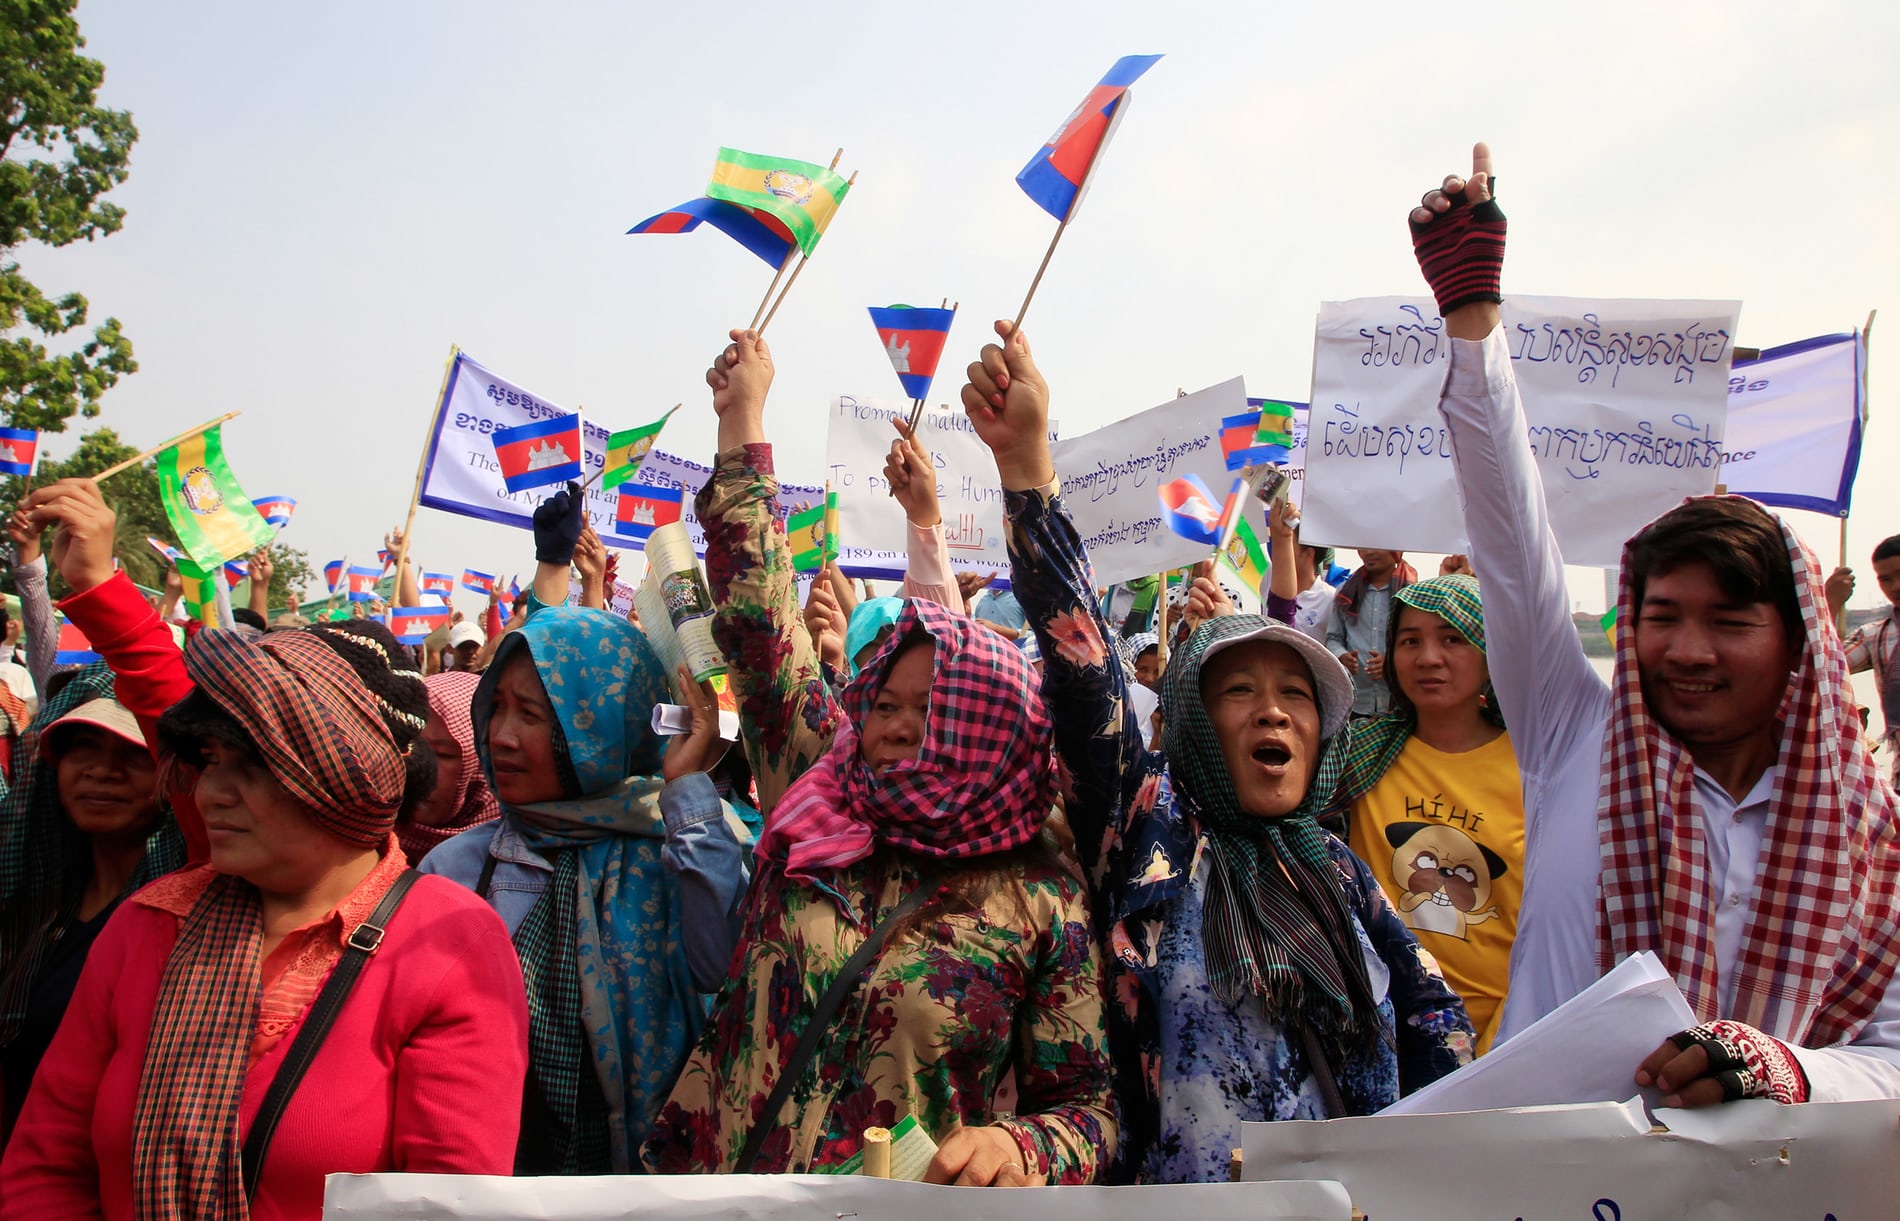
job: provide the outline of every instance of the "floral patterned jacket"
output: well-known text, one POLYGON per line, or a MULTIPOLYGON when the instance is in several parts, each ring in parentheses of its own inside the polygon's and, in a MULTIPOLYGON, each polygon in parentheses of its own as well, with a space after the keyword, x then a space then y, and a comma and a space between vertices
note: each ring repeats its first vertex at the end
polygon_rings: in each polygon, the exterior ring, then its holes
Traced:
MULTIPOLYGON (((1171 791, 1165 755, 1149 750, 1125 697, 1127 681, 1100 610, 1083 542, 1052 485, 1006 496, 1013 589, 1037 635, 1046 666, 1043 691, 1055 720, 1057 749, 1071 788, 1066 812, 1091 886, 1095 927, 1107 950, 1110 992, 1109 1028, 1122 1126, 1121 1161, 1112 1179, 1149 1181, 1224 1180, 1231 1147, 1239 1145, 1237 1119, 1324 1118, 1303 1050, 1257 1006, 1227 1012, 1207 991, 1200 963, 1201 834, 1192 812, 1171 791)), ((1374 976, 1385 974, 1387 1043, 1339 1067, 1338 1082, 1351 1110, 1366 1114, 1470 1062, 1473 1036, 1462 1005, 1402 923, 1365 867, 1335 838, 1329 843, 1374 976)))
MULTIPOLYGON (((1028 852, 1012 855, 985 895, 934 900, 887 945, 866 983, 845 1003, 781 1111, 753 1170, 761 1173, 837 1169, 858 1153, 864 1126, 892 1126, 909 1113, 940 1143, 956 1126, 1001 1125, 1016 1141, 1027 1169, 1051 1183, 1089 1183, 1112 1158, 1116 1141, 1105 1033, 1101 965, 1081 883, 1055 861, 1028 852), (997 1088, 1013 1068, 1018 1092, 1017 1114, 1005 1117, 993 1107, 997 1088)), ((760 863, 746 901, 743 938, 709 1025, 652 1129, 643 1160, 655 1173, 730 1171, 819 999, 871 927, 925 880, 918 856, 882 850, 820 886, 787 879, 775 863, 760 863)), ((714 636, 729 659, 749 750, 767 807, 827 748, 843 714, 826 686, 795 604, 790 548, 773 512, 777 491, 768 445, 724 453, 696 505, 708 539, 707 568, 716 606, 714 636)))

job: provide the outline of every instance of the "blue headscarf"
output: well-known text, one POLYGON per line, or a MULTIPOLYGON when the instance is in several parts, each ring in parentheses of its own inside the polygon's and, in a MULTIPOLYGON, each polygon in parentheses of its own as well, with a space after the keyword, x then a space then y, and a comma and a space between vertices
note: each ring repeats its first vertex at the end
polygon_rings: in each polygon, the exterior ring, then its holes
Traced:
POLYGON ((856 659, 860 652, 875 641, 879 633, 896 623, 904 608, 904 599, 895 597, 879 597, 860 602, 853 610, 847 626, 845 645, 845 658, 850 674, 855 677, 859 669, 856 659))
POLYGON ((652 707, 671 700, 664 667, 642 633, 624 620, 596 609, 553 607, 537 611, 522 628, 503 637, 474 697, 472 717, 481 769, 495 787, 488 737, 500 675, 519 656, 530 658, 558 721, 557 755, 578 796, 528 805, 500 804, 526 844, 555 864, 554 879, 514 935, 527 983, 530 1012, 530 1070, 548 1114, 525 1116, 522 1171, 547 1173, 634 1172, 640 1143, 695 1040, 704 1018, 681 943, 676 886, 661 864, 664 827, 658 804, 663 743, 650 730, 652 707), (605 1131, 581 1089, 590 1062, 605 1105, 605 1131), (527 1158, 531 1140, 549 1147, 544 1157, 527 1158), (539 1121, 548 1131, 531 1135, 526 1124, 539 1121))

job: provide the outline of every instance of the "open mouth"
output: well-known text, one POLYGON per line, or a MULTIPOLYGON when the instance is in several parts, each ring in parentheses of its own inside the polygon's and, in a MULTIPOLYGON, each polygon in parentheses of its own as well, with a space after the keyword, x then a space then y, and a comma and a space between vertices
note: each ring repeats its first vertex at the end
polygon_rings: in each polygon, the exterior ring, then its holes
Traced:
POLYGON ((1252 753, 1253 759, 1270 771, 1283 771, 1291 761, 1293 753, 1284 746, 1276 743, 1269 743, 1256 748, 1252 753))

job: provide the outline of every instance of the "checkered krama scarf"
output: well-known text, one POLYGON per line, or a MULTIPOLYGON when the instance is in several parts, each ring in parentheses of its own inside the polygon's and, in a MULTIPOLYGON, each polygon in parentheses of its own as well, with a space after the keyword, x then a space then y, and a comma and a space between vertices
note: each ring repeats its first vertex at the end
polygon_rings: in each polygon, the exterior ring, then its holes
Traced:
POLYGON ((1900 963, 1900 843, 1896 842, 1896 803, 1864 747, 1841 644, 1825 608, 1821 569, 1804 544, 1777 518, 1790 558, 1806 633, 1801 659, 1779 711, 1780 739, 1755 900, 1740 954, 1733 1012, 1721 1012, 1713 917, 1715 903, 1688 750, 1654 719, 1643 701, 1635 640, 1638 615, 1630 574, 1635 538, 1625 547, 1617 611, 1616 662, 1600 799, 1599 969, 1606 970, 1629 953, 1654 949, 1668 966, 1701 1022, 1725 1017, 1754 1026, 1785 1042, 1820 1048, 1854 1036, 1871 1016, 1900 963))
MULTIPOLYGON (((183 921, 166 963, 153 1013, 134 1119, 133 1158, 135 1210, 138 1217, 246 1218, 249 1214, 240 1179, 239 1108, 258 1000, 262 929, 259 893, 243 878, 218 876, 183 921)), ((369 691, 333 649, 307 632, 280 632, 253 639, 217 630, 194 636, 185 653, 186 669, 198 686, 249 733, 270 772, 319 825, 345 841, 371 847, 387 839, 404 789, 403 761, 369 691)))
POLYGON ((1010 850, 1031 841, 1053 807, 1052 725, 1035 672, 1016 647, 969 618, 926 600, 907 600, 890 637, 842 694, 847 717, 826 755, 791 786, 764 831, 759 850, 766 857, 785 861, 790 876, 807 880, 866 858, 881 844, 940 859, 964 859, 1010 850), (862 760, 857 727, 867 718, 900 650, 919 639, 931 640, 936 650, 927 721, 919 756, 875 776, 862 760))
POLYGON ((478 754, 472 718, 472 703, 481 677, 471 672, 458 670, 432 674, 423 680, 432 714, 440 719, 461 750, 459 773, 448 776, 446 761, 438 760, 442 771, 437 783, 454 785, 457 793, 456 809, 448 823, 440 826, 425 825, 408 816, 400 820, 396 829, 402 846, 411 862, 419 862, 432 848, 475 826, 490 822, 499 817, 500 807, 483 774, 478 754))

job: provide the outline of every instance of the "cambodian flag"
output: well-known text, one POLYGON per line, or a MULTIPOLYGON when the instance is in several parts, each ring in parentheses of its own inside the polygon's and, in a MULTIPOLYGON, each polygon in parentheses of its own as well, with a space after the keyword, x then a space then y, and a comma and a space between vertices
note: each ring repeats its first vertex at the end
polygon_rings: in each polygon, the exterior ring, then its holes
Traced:
POLYGON ((377 556, 380 563, 385 571, 393 565, 395 558, 394 554, 386 549, 378 549, 377 556))
POLYGON ((1035 155, 1015 179, 1030 199, 1061 222, 1072 219, 1089 173, 1106 144, 1130 86, 1162 57, 1158 55, 1126 56, 1118 60, 1064 122, 1058 131, 1035 155))
POLYGON ((233 589, 250 575, 248 562, 241 560, 227 561, 223 566, 223 575, 228 587, 233 589))
POLYGON ((908 397, 914 400, 926 399, 955 315, 954 309, 934 309, 896 305, 886 308, 871 307, 868 313, 908 397))
POLYGON ((345 564, 343 560, 327 562, 322 569, 329 593, 335 593, 342 578, 345 564))
POLYGON ((681 488, 634 483, 620 485, 615 533, 644 542, 656 528, 679 521, 682 514, 682 492, 681 488))
POLYGON ((148 545, 167 563, 175 566, 177 562, 183 555, 182 551, 156 538, 148 536, 148 545))
POLYGON ((793 244, 792 234, 778 219, 723 200, 700 197, 639 222, 627 232, 631 234, 671 234, 691 232, 702 223, 709 223, 775 269, 783 263, 793 244))
POLYGON ((448 625, 452 612, 446 606, 442 607, 391 607, 389 623, 399 642, 410 645, 423 643, 431 633, 448 625))
POLYGON ((496 579, 495 575, 479 572, 475 570, 465 569, 461 579, 462 587, 469 591, 485 596, 492 592, 495 586, 496 579))
POLYGON ((294 498, 285 496, 272 496, 253 500, 254 507, 270 526, 279 529, 287 526, 298 503, 294 498))
POLYGON ((1255 440, 1260 420, 1260 412, 1256 410, 1247 413, 1222 418, 1220 440, 1228 471, 1237 471, 1254 463, 1255 440))
POLYGON ((445 604, 449 602, 455 585, 455 578, 453 574, 423 572, 420 587, 422 594, 435 594, 441 597, 445 604))
POLYGON ((0 427, 0 474, 24 477, 32 474, 36 458, 39 433, 35 430, 0 427))
POLYGON ((1189 474, 1159 486, 1158 490, 1163 522, 1178 536, 1213 547, 1219 539, 1223 502, 1215 496, 1198 476, 1189 474))
POLYGON ((381 569, 364 566, 351 566, 348 571, 348 600, 353 601, 371 601, 375 599, 377 584, 383 574, 381 569))
POLYGON ((59 627, 55 660, 55 665, 84 665, 101 660, 83 633, 71 621, 61 620, 59 627))
POLYGON ((581 415, 576 413, 532 422, 516 427, 497 430, 491 437, 507 490, 512 492, 579 479, 582 473, 581 415))

